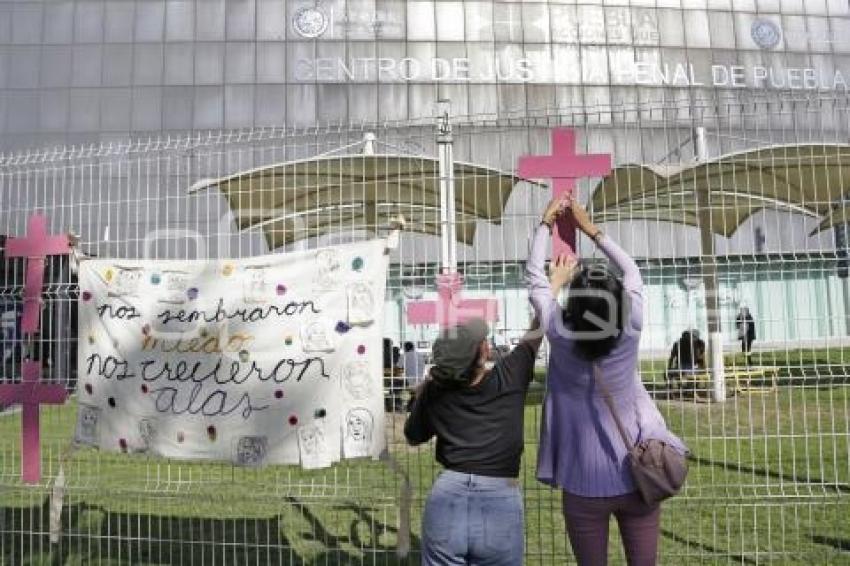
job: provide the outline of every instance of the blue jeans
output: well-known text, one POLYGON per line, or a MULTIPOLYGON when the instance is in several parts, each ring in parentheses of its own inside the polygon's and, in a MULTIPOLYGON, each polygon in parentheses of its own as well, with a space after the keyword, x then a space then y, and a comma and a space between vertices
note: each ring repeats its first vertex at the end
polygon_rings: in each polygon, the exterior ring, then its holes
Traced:
POLYGON ((442 472, 434 483, 425 505, 422 532, 422 566, 514 566, 522 564, 524 551, 524 522, 522 496, 516 479, 495 478, 446 470, 442 472))

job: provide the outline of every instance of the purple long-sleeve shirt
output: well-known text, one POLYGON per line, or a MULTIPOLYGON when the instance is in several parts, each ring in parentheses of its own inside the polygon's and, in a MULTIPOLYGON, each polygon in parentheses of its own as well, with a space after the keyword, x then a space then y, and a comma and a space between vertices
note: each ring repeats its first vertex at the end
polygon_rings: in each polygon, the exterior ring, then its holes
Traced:
MULTIPOLYGON (((549 230, 542 225, 536 229, 532 242, 525 275, 531 301, 550 342, 548 378, 538 459, 537 476, 540 481, 563 489, 573 494, 588 497, 610 497, 634 492, 636 488, 626 465, 626 448, 617 430, 615 422, 594 380, 592 363, 581 356, 563 321, 562 310, 551 290, 544 268, 547 244, 550 239, 549 230)), ((640 380, 638 364, 638 349, 642 324, 643 286, 640 273, 634 261, 607 236, 602 236, 599 246, 611 261, 624 272, 623 287, 629 298, 630 308, 624 329, 611 353, 596 361, 622 421, 633 441, 654 438, 665 441, 685 453, 687 449, 680 439, 668 430, 663 418, 640 380)))

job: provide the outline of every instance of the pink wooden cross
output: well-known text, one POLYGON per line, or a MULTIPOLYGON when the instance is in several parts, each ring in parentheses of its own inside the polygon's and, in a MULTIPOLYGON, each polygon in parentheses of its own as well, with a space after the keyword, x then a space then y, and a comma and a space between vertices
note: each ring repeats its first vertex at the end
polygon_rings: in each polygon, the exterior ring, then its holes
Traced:
POLYGON ((42 215, 34 215, 29 218, 27 236, 23 238, 7 238, 5 257, 27 257, 26 274, 23 297, 24 302, 21 323, 21 330, 24 335, 30 335, 36 333, 39 327, 39 318, 45 267, 45 259, 47 255, 66 255, 70 253, 70 242, 67 235, 51 236, 47 234, 47 218, 42 215))
POLYGON ((41 480, 40 432, 39 414, 40 410, 39 404, 63 404, 67 397, 67 393, 64 385, 52 384, 47 384, 40 381, 41 363, 37 361, 24 361, 23 366, 21 383, 12 383, 0 384, 0 407, 16 404, 22 404, 22 430, 21 443, 22 465, 22 478, 25 483, 36 484, 41 480))
MULTIPOLYGON (((577 179, 589 177, 603 177, 612 171, 612 160, 610 154, 577 155, 575 150, 576 144, 576 131, 569 128, 555 128, 552 132, 552 155, 522 156, 519 161, 518 175, 527 179, 551 178, 552 184, 553 198, 571 195, 575 189, 577 179)), ((576 226, 571 217, 562 218, 558 221, 553 237, 553 257, 563 254, 575 255, 576 239, 576 226)))
POLYGON ((425 301, 408 303, 407 312, 408 323, 416 325, 438 324, 443 328, 448 328, 454 326, 474 317, 479 317, 489 322, 498 321, 498 302, 494 299, 462 299, 462 277, 457 272, 437 275, 438 301, 425 301))

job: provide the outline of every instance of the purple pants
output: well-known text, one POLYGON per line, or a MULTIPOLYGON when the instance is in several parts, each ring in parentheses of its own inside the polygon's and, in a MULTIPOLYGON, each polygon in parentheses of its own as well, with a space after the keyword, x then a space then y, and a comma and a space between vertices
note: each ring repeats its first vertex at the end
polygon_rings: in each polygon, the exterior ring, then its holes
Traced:
POLYGON ((613 514, 617 520, 628 566, 655 566, 657 559, 657 550, 660 526, 660 505, 646 505, 637 492, 621 496, 592 498, 574 495, 563 491, 563 511, 570 542, 579 566, 605 566, 607 562, 609 525, 610 516, 613 514))

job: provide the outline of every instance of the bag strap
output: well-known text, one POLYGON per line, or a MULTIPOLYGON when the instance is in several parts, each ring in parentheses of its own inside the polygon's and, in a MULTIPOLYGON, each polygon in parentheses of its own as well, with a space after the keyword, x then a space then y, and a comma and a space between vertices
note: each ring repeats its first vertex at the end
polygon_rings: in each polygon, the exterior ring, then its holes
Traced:
POLYGON ((625 428, 615 408, 610 392, 607 388, 602 377, 602 371, 598 364, 594 362, 593 367, 593 372, 594 378, 601 391, 604 400, 616 424, 619 433, 624 443, 627 450, 633 449, 633 444, 628 433, 625 428))

